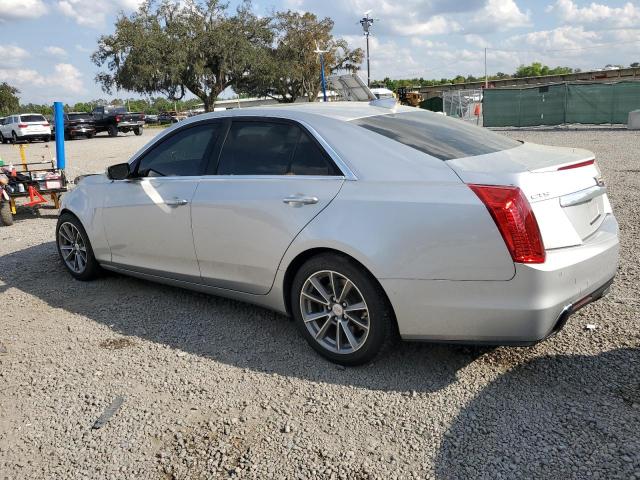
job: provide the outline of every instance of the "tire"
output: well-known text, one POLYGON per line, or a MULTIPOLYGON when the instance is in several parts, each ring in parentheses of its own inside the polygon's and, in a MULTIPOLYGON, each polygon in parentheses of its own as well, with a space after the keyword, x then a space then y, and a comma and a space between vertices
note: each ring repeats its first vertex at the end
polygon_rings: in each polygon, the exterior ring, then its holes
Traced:
POLYGON ((4 137, 0 131, 0 144, 6 144, 7 142, 7 141, 4 137))
POLYGON ((14 224, 13 216, 9 202, 3 199, 0 203, 0 214, 1 224, 5 226, 10 226, 14 224))
POLYGON ((45 143, 49 143, 51 140, 51 135, 44 137, 43 140, 45 143))
POLYGON ((137 127, 139 128, 135 128, 134 131, 135 135, 138 136, 142 135, 143 131, 143 128, 141 127, 137 127))
POLYGON ((373 276, 358 264, 345 256, 334 254, 321 254, 310 259, 300 267, 293 280, 291 290, 291 309, 296 325, 311 347, 328 360, 346 366, 360 365, 371 361, 393 341, 397 335, 393 313, 383 290, 373 276), (318 284, 325 289, 323 294, 314 286, 318 284), (311 295, 317 300, 311 300, 304 293, 311 295), (352 286, 344 291, 348 281, 352 286), (324 297, 329 297, 329 302, 324 301, 324 297), (352 337, 348 338, 347 329, 352 337), (309 321, 314 316, 318 319, 309 321))
POLYGON ((86 137, 88 139, 92 139, 94 136, 94 134, 87 134, 86 137))
POLYGON ((75 279, 83 281, 89 281, 98 277, 102 270, 95 257, 87 234, 78 218, 69 213, 63 213, 58 220, 56 228, 56 244, 58 252, 63 264, 67 270, 75 279), (84 246, 84 255, 81 253, 84 246))
POLYGON ((113 125, 110 125, 108 128, 108 135, 111 137, 116 137, 118 134, 118 130, 117 126, 113 125))

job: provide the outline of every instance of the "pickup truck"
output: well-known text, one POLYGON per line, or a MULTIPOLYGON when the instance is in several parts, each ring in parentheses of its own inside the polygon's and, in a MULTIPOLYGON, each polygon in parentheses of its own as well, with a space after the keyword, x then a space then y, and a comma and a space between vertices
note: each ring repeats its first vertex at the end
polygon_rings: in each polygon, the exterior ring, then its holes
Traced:
POLYGON ((127 112, 123 106, 99 106, 93 109, 92 114, 96 133, 106 131, 112 137, 117 136, 119 132, 125 133, 132 131, 137 135, 142 135, 144 124, 144 114, 138 113, 127 112))

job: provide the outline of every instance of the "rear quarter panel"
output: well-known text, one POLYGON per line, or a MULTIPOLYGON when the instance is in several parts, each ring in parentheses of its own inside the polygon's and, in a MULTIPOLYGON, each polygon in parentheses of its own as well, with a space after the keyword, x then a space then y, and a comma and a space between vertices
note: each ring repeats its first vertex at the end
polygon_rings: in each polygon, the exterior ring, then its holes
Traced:
POLYGON ((332 248, 350 255, 368 268, 376 278, 467 280, 509 280, 515 275, 515 268, 504 242, 486 208, 469 188, 443 171, 442 176, 431 181, 347 181, 333 202, 302 231, 289 248, 281 264, 283 270, 299 254, 311 248, 332 248))

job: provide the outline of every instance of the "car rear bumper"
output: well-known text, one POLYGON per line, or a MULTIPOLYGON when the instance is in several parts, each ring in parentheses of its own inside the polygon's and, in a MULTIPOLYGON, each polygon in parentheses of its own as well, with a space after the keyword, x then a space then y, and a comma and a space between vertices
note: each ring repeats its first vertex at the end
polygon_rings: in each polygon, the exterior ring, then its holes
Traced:
POLYGON ((596 300, 606 292, 617 269, 619 244, 617 223, 613 215, 608 215, 600 229, 580 246, 547 251, 546 263, 537 265, 516 264, 516 274, 510 281, 467 281, 379 279, 393 306, 402 338, 410 340, 503 344, 531 344, 544 339, 561 328, 569 315, 586 304, 596 300))
POLYGON ((49 132, 36 133, 32 132, 28 132, 23 133, 16 133, 19 139, 23 140, 26 139, 41 139, 49 137, 51 137, 51 133, 49 132))
POLYGON ((126 122, 122 122, 118 123, 118 128, 133 128, 140 127, 144 126, 144 121, 124 121, 126 122))

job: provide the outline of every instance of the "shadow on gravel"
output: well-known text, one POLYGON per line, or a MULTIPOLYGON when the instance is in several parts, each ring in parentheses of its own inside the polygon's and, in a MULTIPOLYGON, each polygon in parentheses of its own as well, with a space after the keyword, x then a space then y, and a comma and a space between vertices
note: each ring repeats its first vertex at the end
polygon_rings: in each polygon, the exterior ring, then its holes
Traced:
MULTIPOLYGON (((243 303, 117 275, 108 275, 94 282, 76 282, 65 270, 57 255, 54 242, 49 242, 3 256, 0 263, 0 293, 9 288, 15 288, 38 298, 50 305, 104 324, 124 335, 135 336, 241 368, 317 381, 378 390, 408 392, 434 392, 456 381, 456 372, 481 356, 485 349, 406 343, 378 361, 363 367, 342 369, 322 359, 308 346, 291 321, 268 310, 243 303)), ((51 322, 59 320, 52 316, 51 322)))
POLYGON ((625 479, 638 478, 640 471, 640 355, 640 349, 629 348, 610 351, 596 356, 565 356, 541 357, 516 367, 489 385, 461 411, 444 437, 436 461, 436 479, 482 479, 511 478, 544 479, 625 479))

